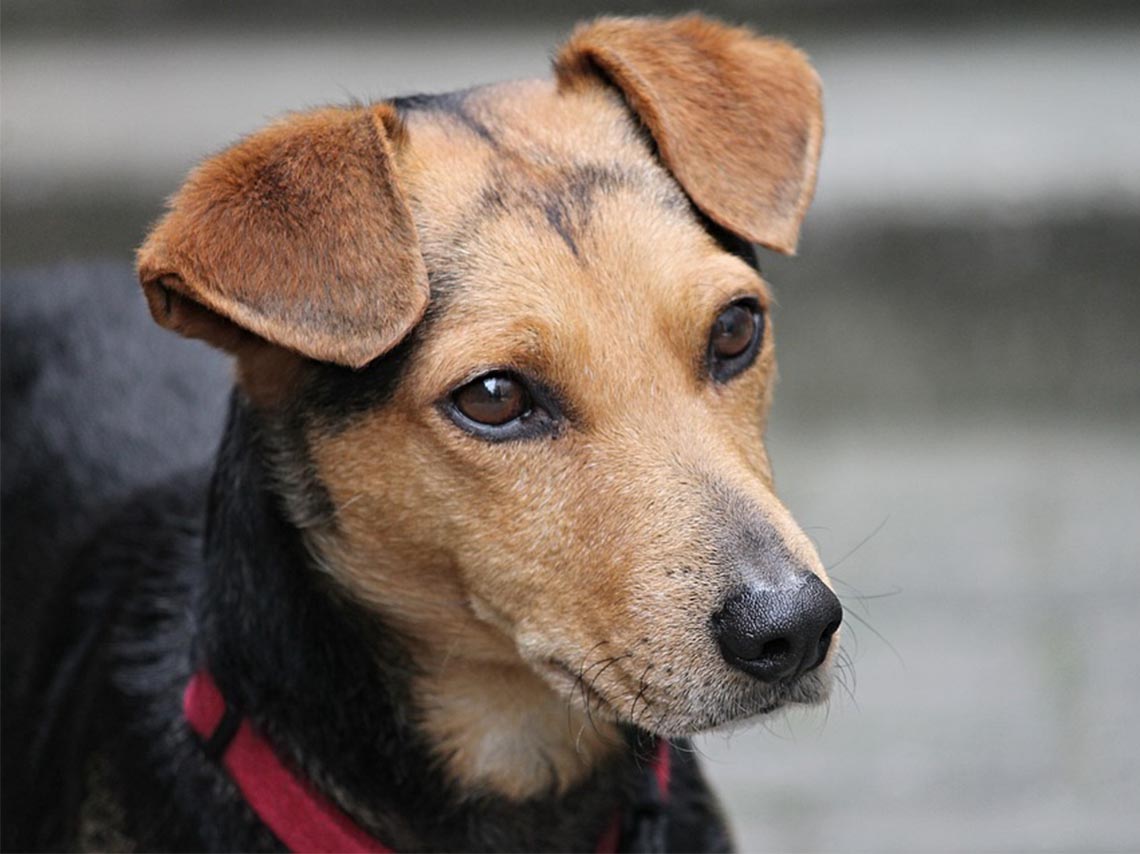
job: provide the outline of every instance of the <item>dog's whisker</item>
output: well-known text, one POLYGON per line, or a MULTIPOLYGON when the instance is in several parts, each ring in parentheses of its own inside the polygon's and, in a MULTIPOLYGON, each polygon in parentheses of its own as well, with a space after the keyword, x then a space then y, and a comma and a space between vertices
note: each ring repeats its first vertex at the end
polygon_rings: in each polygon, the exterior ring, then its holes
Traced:
POLYGON ((841 565, 858 551, 880 532, 881 532, 890 519, 889 513, 873 530, 851 549, 836 561, 826 567, 829 574, 841 565))
POLYGON ((596 687, 598 681, 605 672, 613 665, 621 661, 632 657, 632 653, 628 653, 623 655, 609 658, 604 665, 593 677, 590 682, 590 690, 599 696, 601 696, 596 687))
POLYGON ((838 652, 838 660, 837 669, 845 676, 850 673, 851 683, 851 689, 853 693, 857 685, 857 681, 854 658, 845 648, 841 646, 838 652))
MULTIPOLYGON (((707 760, 708 756, 696 742, 690 740, 682 742, 671 742, 672 749, 679 753, 696 756, 707 760)), ((656 726, 660 726, 661 721, 666 717, 666 713, 662 713, 658 718, 656 726)))
POLYGON ((583 703, 589 712, 589 702, 588 695, 584 679, 584 675, 587 671, 587 665, 590 655, 600 647, 608 644, 608 640, 601 640, 594 645, 583 655, 582 662, 575 681, 575 686, 580 688, 583 703))
POLYGON ((836 682, 839 684, 857 710, 859 705, 855 695, 855 672, 852 660, 845 650, 841 648, 838 653, 836 665, 834 670, 836 682), (850 685, 847 679, 850 675, 850 685))
POLYGON ((905 670, 906 663, 898 651, 883 634, 875 628, 863 617, 852 611, 848 611, 849 615, 876 636, 892 653, 905 670))
MULTIPOLYGON (((645 692, 648 687, 645 678, 649 671, 654 667, 653 663, 648 663, 639 678, 639 689, 631 704, 629 718, 632 721, 636 724, 635 709, 638 701, 645 698, 645 692)), ((648 701, 645 708, 648 709, 648 701)))
MULTIPOLYGON (((903 592, 902 588, 896 586, 890 590, 879 593, 872 594, 854 593, 842 593, 838 594, 843 600, 853 600, 860 603, 889 598, 899 595, 903 592)), ((832 581, 838 584, 854 589, 851 585, 846 582, 836 578, 832 577, 832 581)))
POLYGON ((587 725, 584 723, 579 726, 575 741, 575 751, 579 756, 583 755, 582 746, 582 739, 587 725))
POLYGON ((366 496, 366 493, 362 492, 356 494, 349 498, 339 505, 334 507, 333 512, 333 516, 334 518, 339 516, 348 508, 366 496))
POLYGON ((898 587, 879 593, 867 594, 844 579, 832 575, 831 580, 835 586, 845 588, 847 592, 835 592, 845 604, 848 610, 858 606, 864 616, 869 618, 871 613, 870 603, 877 600, 893 597, 902 594, 902 588, 898 587))

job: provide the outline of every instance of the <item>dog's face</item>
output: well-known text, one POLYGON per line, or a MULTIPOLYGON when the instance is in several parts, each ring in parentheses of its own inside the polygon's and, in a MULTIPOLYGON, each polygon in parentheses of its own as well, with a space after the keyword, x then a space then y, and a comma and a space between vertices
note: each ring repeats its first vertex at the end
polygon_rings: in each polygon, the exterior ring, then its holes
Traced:
POLYGON ((581 720, 594 718, 589 747, 603 750, 609 723, 631 723, 664 735, 689 734, 782 706, 825 699, 840 613, 813 548, 775 496, 762 435, 776 372, 769 292, 735 234, 787 251, 810 195, 819 138, 818 95, 802 58, 784 46, 693 19, 671 22, 602 22, 581 32, 558 59, 558 81, 504 84, 455 95, 293 120, 245 143, 245 155, 206 165, 141 252, 140 269, 157 318, 236 352, 241 382, 268 419, 294 432, 275 459, 294 513, 319 561, 352 594, 408 636, 421 669, 417 693, 425 726, 452 760, 456 776, 523 796, 534 788, 519 764, 554 769, 556 783, 567 783, 582 760, 581 720), (518 750, 504 736, 503 726, 541 734, 540 757, 512 757, 513 783, 496 778, 496 757, 518 750), (665 61, 697 51, 716 88, 665 61), (345 167, 314 190, 307 182, 334 157, 345 167), (570 703, 572 749, 552 746, 570 703), (203 221, 228 203, 238 212, 225 223, 203 221), (267 264, 285 285, 244 269, 267 264), (711 106, 681 90, 700 83, 711 106), (274 210, 273 229, 255 221, 274 210), (737 127, 724 111, 745 110, 737 127), (383 157, 383 174, 364 164, 383 157))

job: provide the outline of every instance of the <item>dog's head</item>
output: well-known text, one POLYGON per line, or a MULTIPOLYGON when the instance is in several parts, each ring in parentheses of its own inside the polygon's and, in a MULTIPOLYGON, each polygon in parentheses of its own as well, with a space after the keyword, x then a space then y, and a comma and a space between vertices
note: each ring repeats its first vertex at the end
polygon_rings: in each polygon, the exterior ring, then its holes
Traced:
POLYGON ((604 19, 578 29, 555 60, 555 79, 291 116, 205 163, 192 175, 139 253, 140 278, 157 321, 236 354, 239 384, 263 416, 284 500, 320 564, 350 593, 404 634, 419 665, 418 712, 459 778, 526 795, 526 763, 567 783, 587 764, 576 730, 561 748, 555 735, 588 712, 601 726, 585 738, 587 749, 603 750, 605 723, 630 723, 666 735, 693 733, 790 703, 819 702, 827 693, 841 612, 812 546, 775 495, 762 437, 776 373, 768 291, 753 262, 751 242, 791 253, 814 183, 821 133, 819 82, 802 55, 782 43, 692 17, 669 21, 604 19), (511 780, 494 771, 506 753, 511 780))

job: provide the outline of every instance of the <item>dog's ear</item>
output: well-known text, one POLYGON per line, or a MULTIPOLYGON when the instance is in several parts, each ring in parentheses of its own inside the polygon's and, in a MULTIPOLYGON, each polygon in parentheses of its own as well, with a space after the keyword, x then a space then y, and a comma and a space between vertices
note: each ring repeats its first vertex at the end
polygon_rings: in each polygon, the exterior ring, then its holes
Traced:
POLYGON ((696 205, 715 222, 744 238, 784 253, 793 254, 803 218, 814 190, 822 131, 820 81, 804 55, 790 45, 693 15, 670 20, 604 18, 578 27, 554 60, 559 87, 569 89, 602 79, 616 86, 654 139, 660 157, 696 205))
POLYGON ((153 316, 162 325, 235 353, 254 336, 317 360, 359 368, 394 346, 420 318, 428 301, 428 280, 409 209, 394 174, 393 149, 402 131, 392 108, 385 105, 348 109, 328 109, 291 116, 251 136, 201 165, 187 180, 137 254, 138 273, 153 316))

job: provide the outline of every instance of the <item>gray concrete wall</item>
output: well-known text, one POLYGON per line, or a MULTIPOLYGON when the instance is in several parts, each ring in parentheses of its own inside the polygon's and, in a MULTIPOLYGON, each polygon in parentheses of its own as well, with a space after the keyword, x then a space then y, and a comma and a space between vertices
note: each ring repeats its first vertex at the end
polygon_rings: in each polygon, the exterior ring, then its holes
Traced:
MULTIPOLYGON (((798 258, 762 260, 781 302, 776 317, 782 375, 770 438, 780 489, 833 568, 850 615, 844 643, 855 662, 830 708, 700 741, 747 850, 1134 850, 1140 847, 1140 683, 1134 678, 1140 598, 1140 215, 1140 17, 1129 4, 905 4, 836 2, 726 4, 722 12, 787 34, 811 52, 825 80, 829 127, 818 195, 798 258)), ((328 16, 286 3, 271 23, 209 3, 8 3, 4 7, 0 127, 3 266, 69 257, 128 256, 166 195, 195 160, 286 109, 541 73, 577 6, 499 3, 467 22, 456 4, 437 3, 435 18, 377 15, 374 4, 324 4, 328 16)))

